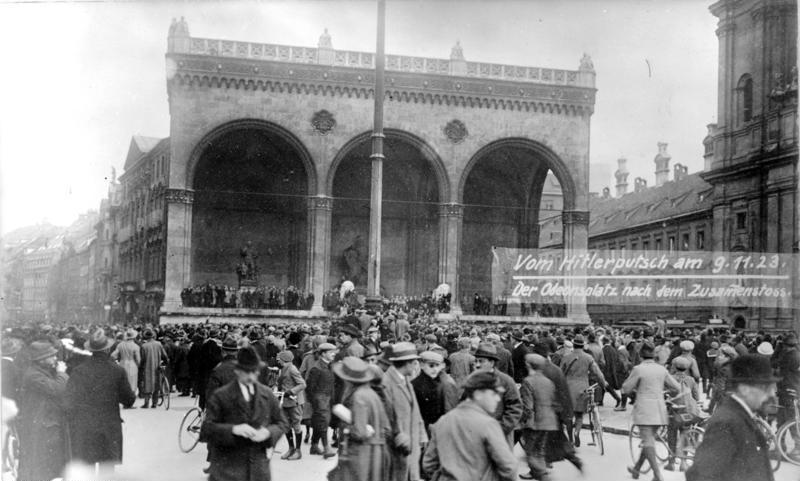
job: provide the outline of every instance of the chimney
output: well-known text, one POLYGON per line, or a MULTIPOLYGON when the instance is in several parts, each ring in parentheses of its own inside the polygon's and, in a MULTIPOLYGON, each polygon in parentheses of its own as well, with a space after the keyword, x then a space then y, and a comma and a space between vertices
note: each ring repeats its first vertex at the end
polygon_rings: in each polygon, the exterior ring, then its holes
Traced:
POLYGON ((608 187, 604 187, 602 191, 602 198, 605 199, 609 199, 610 197, 610 188, 608 187))
POLYGON ((658 142, 658 154, 655 156, 654 161, 656 168, 655 174, 657 187, 662 185, 669 180, 669 164, 671 157, 667 151, 667 143, 663 142, 658 142))
POLYGON ((635 177, 634 188, 634 192, 638 193, 646 189, 647 187, 647 182, 644 178, 638 177, 636 179, 635 177))
POLYGON ((628 183, 627 180, 629 173, 627 169, 627 159, 623 158, 619 158, 617 162, 618 162, 618 168, 614 175, 615 175, 617 181, 616 188, 616 197, 620 197, 626 194, 627 192, 628 183))
POLYGON ((681 182, 684 178, 688 176, 688 167, 683 165, 677 162, 674 166, 673 178, 675 182, 681 182))

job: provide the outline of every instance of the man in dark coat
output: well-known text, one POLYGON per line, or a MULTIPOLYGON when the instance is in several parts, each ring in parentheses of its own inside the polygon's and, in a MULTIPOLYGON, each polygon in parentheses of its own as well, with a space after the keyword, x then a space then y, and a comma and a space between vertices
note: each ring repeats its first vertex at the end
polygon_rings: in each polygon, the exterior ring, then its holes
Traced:
POLYGON ((775 395, 777 378, 773 377, 772 370, 768 359, 762 356, 748 354, 736 358, 732 363, 732 377, 730 381, 734 383, 733 392, 721 402, 706 425, 703 442, 697 449, 692 466, 686 472, 686 481, 772 481, 774 478, 769 459, 767 440, 753 418, 765 402, 775 395))
POLYGON ((608 384, 607 385, 605 391, 611 394, 616 402, 615 411, 624 411, 626 407, 622 404, 622 400, 616 391, 620 388, 625 377, 624 368, 619 358, 618 350, 611 344, 609 337, 603 337, 603 346, 601 351, 604 361, 601 366, 601 370, 608 384))
POLYGON ((511 359, 514 373, 513 377, 516 383, 521 384, 527 375, 528 371, 525 360, 525 356, 531 352, 525 342, 525 338, 522 332, 518 330, 514 330, 512 334, 512 338, 514 342, 513 348, 511 351, 511 359))
POLYGON ((420 411, 426 430, 430 433, 430 425, 434 424, 439 418, 458 404, 460 391, 455 382, 450 375, 443 371, 445 365, 443 356, 437 352, 425 351, 420 354, 421 373, 411 382, 417 399, 420 411))
POLYGON ((70 438, 73 459, 89 464, 100 463, 101 478, 109 478, 115 464, 121 464, 123 452, 123 440, 119 404, 129 408, 135 402, 135 396, 129 384, 125 370, 110 359, 110 349, 113 345, 113 340, 107 338, 102 329, 97 329, 91 336, 87 347, 93 355, 74 369, 67 383, 67 405, 70 417, 70 438))
POLYGON ((218 389, 224 386, 230 382, 236 379, 235 370, 236 361, 238 350, 237 342, 232 336, 228 336, 223 342, 221 348, 223 355, 223 360, 212 370, 207 384, 206 399, 209 399, 212 394, 218 389))
POLYGON ((49 342, 32 342, 29 351, 30 365, 23 375, 19 404, 20 412, 18 423, 20 438, 20 454, 19 481, 49 480, 60 476, 67 460, 66 421, 63 409, 67 381, 66 364, 56 362, 57 351, 49 342))
POLYGON ((262 363, 252 346, 239 350, 235 366, 236 379, 215 391, 208 399, 205 419, 201 428, 200 441, 208 443, 210 462, 209 481, 269 481, 271 477, 268 452, 289 427, 277 400, 269 388, 257 382, 262 363))
POLYGON ((203 383, 201 374, 202 356, 203 335, 199 333, 195 333, 192 337, 187 356, 187 360, 189 367, 193 397, 197 396, 203 383))
POLYGON ((336 346, 328 343, 323 343, 318 347, 319 355, 319 361, 310 368, 306 381, 307 386, 306 392, 312 408, 311 423, 313 431, 311 442, 310 454, 321 454, 325 459, 335 456, 336 452, 330 449, 328 441, 328 429, 331 419, 331 403, 334 392, 334 376, 330 365, 336 354, 336 346), (321 439, 324 448, 321 451, 318 444, 321 439))
POLYGON ((216 330, 212 330, 208 338, 203 343, 199 351, 198 390, 199 398, 199 405, 201 409, 205 409, 206 400, 207 386, 211 373, 216 366, 222 360, 221 344, 217 338, 220 333, 216 330))

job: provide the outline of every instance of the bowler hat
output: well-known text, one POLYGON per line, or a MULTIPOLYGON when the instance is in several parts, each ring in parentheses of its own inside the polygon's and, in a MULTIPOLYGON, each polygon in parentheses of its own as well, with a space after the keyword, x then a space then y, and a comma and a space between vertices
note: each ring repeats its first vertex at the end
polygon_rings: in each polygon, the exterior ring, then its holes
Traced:
POLYGON ((474 357, 479 358, 486 358, 495 360, 499 360, 496 347, 490 343, 483 342, 478 345, 477 351, 474 353, 474 357))
POLYGON ((143 334, 143 338, 146 339, 152 339, 154 336, 154 332, 150 329, 146 329, 143 334))
POLYGON ((653 344, 649 342, 644 342, 640 349, 640 356, 643 358, 652 359, 654 356, 654 352, 655 348, 653 344))
POLYGON ((252 372, 259 371, 265 364, 260 359, 257 353, 253 347, 249 346, 238 350, 237 359, 234 365, 235 368, 243 371, 252 372))
POLYGON ((30 351, 30 361, 37 361, 51 357, 56 355, 58 351, 48 342, 44 341, 37 341, 32 343, 31 344, 29 349, 30 351))
POLYGON ((419 357, 415 345, 409 342, 398 342, 392 348, 388 361, 394 362, 418 359, 419 357))
POLYGON ((572 342, 575 348, 579 349, 583 348, 585 344, 583 336, 579 334, 580 335, 576 335, 572 342))
POLYGON ((779 381, 782 378, 774 377, 770 361, 767 357, 754 354, 746 354, 740 356, 733 360, 731 367, 732 376, 729 380, 734 383, 757 384, 770 383, 779 381))
POLYGON ((760 343, 757 348, 757 353, 762 354, 760 355, 770 356, 774 353, 774 349, 771 343, 770 343, 766 341, 760 343))
POLYGON ((341 361, 334 364, 332 367, 333 372, 341 379, 355 383, 364 383, 373 379, 374 375, 370 369, 368 364, 362 360, 356 357, 348 356, 341 361))
POLYGON ((113 340, 107 337, 103 329, 96 329, 91 335, 88 344, 88 350, 94 352, 106 350, 112 346, 114 342, 113 340))

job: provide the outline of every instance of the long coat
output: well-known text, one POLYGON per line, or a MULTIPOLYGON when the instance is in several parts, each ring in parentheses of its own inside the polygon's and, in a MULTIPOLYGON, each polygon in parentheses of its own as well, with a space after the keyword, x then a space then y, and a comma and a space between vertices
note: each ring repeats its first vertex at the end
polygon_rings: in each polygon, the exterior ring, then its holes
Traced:
POLYGON ((345 405, 352 411, 352 423, 350 427, 349 443, 350 471, 354 477, 352 481, 381 481, 386 478, 389 466, 389 460, 386 442, 387 436, 391 435, 391 426, 383 402, 375 391, 367 384, 363 384, 356 387, 351 396, 345 400, 345 405), (372 426, 374 433, 370 436, 367 430, 366 425, 372 426))
POLYGON ((526 363, 524 358, 530 351, 524 342, 518 342, 518 345, 511 350, 512 355, 511 357, 513 368, 513 377, 516 383, 520 383, 524 380, 528 372, 526 363))
POLYGON ((626 376, 626 370, 622 362, 619 357, 619 351, 610 344, 605 344, 602 349, 602 353, 604 361, 603 365, 601 369, 606 381, 612 389, 619 389, 626 376))
POLYGON ((108 354, 96 351, 89 359, 75 368, 67 383, 67 404, 70 416, 70 438, 73 458, 92 464, 96 462, 112 462, 119 465, 122 461, 123 443, 119 404, 129 408, 135 402, 135 395, 131 389, 124 369, 110 360, 108 354))
POLYGON ((770 464, 766 439, 745 409, 733 397, 725 397, 706 425, 703 441, 697 449, 692 466, 686 472, 686 481, 772 481, 774 477, 770 464))
POLYGON ((131 340, 127 340, 119 343, 111 355, 112 359, 116 360, 125 371, 132 390, 136 390, 138 383, 138 377, 139 367, 141 363, 141 351, 139 346, 131 340))
POLYGON ((506 440, 505 435, 496 420, 473 401, 468 399, 460 403, 457 407, 446 414, 432 427, 431 441, 426 449, 422 463, 423 470, 430 474, 437 473, 437 481, 460 481, 464 480, 487 481, 507 481, 516 480, 518 462, 506 440))
POLYGON ((160 342, 155 340, 150 340, 141 345, 141 349, 142 361, 141 365, 140 394, 146 394, 155 392, 158 387, 158 370, 161 362, 169 362, 168 356, 164 348, 160 342))
POLYGON ((589 381, 589 375, 592 374, 603 383, 605 379, 592 355, 580 349, 576 350, 562 357, 560 366, 565 375, 569 389, 574 411, 580 413, 586 412, 586 402, 579 402, 583 392, 590 386, 589 381))
POLYGON ((665 386, 674 391, 678 391, 680 387, 677 381, 667 372, 666 368, 650 359, 644 359, 641 364, 634 367, 627 380, 623 383, 622 390, 626 395, 636 392, 636 401, 634 405, 632 416, 634 425, 667 425, 669 420, 664 395, 665 386))
POLYGON ((277 385, 279 390, 284 392, 283 408, 293 408, 297 406, 303 406, 305 403, 305 397, 306 383, 296 366, 292 363, 286 363, 280 370, 277 380, 277 385))
POLYGON ((245 401, 238 382, 232 381, 214 392, 207 401, 206 414, 200 433, 200 441, 208 443, 210 466, 209 481, 270 481, 269 459, 266 454, 267 449, 275 444, 288 429, 288 423, 277 400, 267 387, 259 383, 255 384, 255 393, 251 402, 245 401), (261 442, 255 442, 243 437, 234 435, 232 431, 233 425, 247 423, 255 428, 266 427, 270 433, 270 437, 261 442))
POLYGON ((19 402, 20 414, 18 423, 20 436, 20 452, 19 481, 49 480, 60 476, 67 460, 66 421, 64 414, 64 396, 68 379, 66 374, 54 372, 33 362, 23 375, 19 402))
POLYGON ((555 384, 540 372, 534 371, 522 381, 520 388, 520 395, 522 400, 523 412, 521 423, 521 427, 538 431, 557 431, 560 427, 560 422, 557 416, 556 409, 557 404, 555 384))
POLYGON ((386 399, 387 408, 391 409, 395 418, 397 431, 394 436, 406 438, 410 441, 411 452, 408 456, 404 456, 395 450, 390 449, 391 469, 385 479, 395 481, 404 481, 420 479, 420 472, 421 444, 426 443, 428 439, 415 394, 411 383, 392 366, 384 374, 382 382, 386 399))

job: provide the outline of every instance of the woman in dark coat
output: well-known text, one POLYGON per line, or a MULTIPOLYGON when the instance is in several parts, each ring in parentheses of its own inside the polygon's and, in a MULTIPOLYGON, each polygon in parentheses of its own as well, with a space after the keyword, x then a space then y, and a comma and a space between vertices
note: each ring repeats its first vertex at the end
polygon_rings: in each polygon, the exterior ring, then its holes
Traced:
POLYGON ((28 481, 49 480, 60 476, 67 461, 66 424, 63 408, 64 395, 67 383, 66 365, 56 363, 57 350, 48 342, 32 342, 30 349, 30 365, 23 376, 21 389, 19 426, 20 436, 20 452, 19 481, 28 481))
POLYGON ((74 370, 67 384, 67 405, 69 410, 71 423, 70 428, 73 459, 89 464, 100 463, 102 471, 113 471, 114 465, 122 463, 122 422, 119 405, 131 407, 135 400, 135 396, 129 384, 125 370, 110 359, 109 352, 114 340, 107 338, 103 330, 98 328, 92 335, 87 347, 92 351, 92 356, 74 370))

